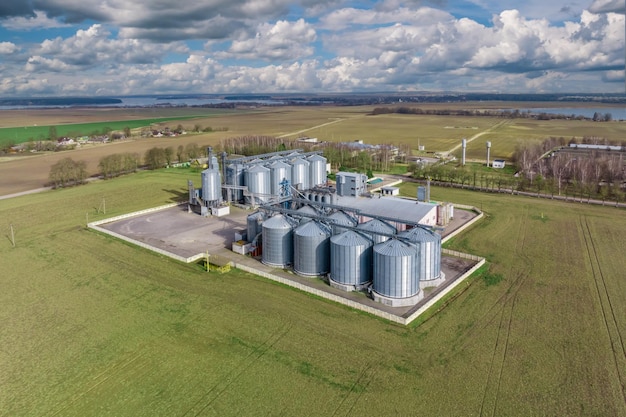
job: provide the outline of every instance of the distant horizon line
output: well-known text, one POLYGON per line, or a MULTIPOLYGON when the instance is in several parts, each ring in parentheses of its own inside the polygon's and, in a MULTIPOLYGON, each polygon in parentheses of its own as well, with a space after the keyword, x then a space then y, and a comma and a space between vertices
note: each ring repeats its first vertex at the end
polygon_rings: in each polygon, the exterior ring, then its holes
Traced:
POLYGON ((417 90, 400 92, 394 91, 374 91, 368 92, 364 91, 346 92, 263 92, 247 93, 243 92, 221 93, 150 93, 128 94, 92 94, 78 95, 74 94, 70 95, 30 95, 0 96, 0 100, 56 99, 87 98, 126 98, 141 97, 160 98, 219 97, 237 97, 241 96, 256 97, 286 97, 309 96, 315 97, 326 96, 377 96, 381 95, 402 97, 420 95, 433 97, 450 95, 461 96, 525 96, 530 97, 534 96, 541 97, 551 96, 556 97, 626 97, 626 93, 610 93, 568 92, 522 93, 518 92, 514 93, 488 92, 438 91, 417 90))

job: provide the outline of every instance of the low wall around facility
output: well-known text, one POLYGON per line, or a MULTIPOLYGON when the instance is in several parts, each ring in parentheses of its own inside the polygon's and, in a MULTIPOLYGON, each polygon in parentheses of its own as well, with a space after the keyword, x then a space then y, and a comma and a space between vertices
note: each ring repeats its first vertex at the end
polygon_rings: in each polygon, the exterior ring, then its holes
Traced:
POLYGON ((406 324, 405 319, 399 316, 379 310, 374 308, 318 289, 275 275, 261 271, 255 269, 235 262, 234 266, 239 269, 271 280, 326 299, 339 303, 358 310, 363 311, 399 324, 406 324))
POLYGON ((137 216, 150 213, 164 210, 170 208, 178 206, 187 203, 172 203, 170 204, 164 205, 150 208, 113 217, 88 223, 86 227, 92 228, 99 225, 113 222, 137 216))
POLYGON ((347 306, 402 325, 408 325, 454 289, 462 282, 482 266, 486 262, 485 258, 454 251, 450 251, 450 256, 455 256, 476 261, 476 264, 440 291, 416 311, 407 317, 404 317, 389 313, 325 291, 310 287, 306 285, 272 274, 261 271, 245 265, 234 262, 234 267, 239 269, 303 291, 347 306))
MULTIPOLYGON (((442 254, 474 261, 474 266, 439 291, 415 312, 406 317, 390 313, 326 291, 311 287, 296 281, 259 270, 241 263, 230 261, 233 266, 243 271, 248 272, 320 297, 373 315, 398 324, 407 325, 417 318, 450 292, 485 263, 485 259, 481 257, 447 249, 442 249, 442 254)), ((125 236, 102 227, 101 225, 133 217, 174 207, 185 203, 173 203, 88 223, 88 228, 95 230, 157 253, 183 263, 189 263, 194 262, 206 256, 203 252, 186 258, 125 236)), ((456 206, 476 210, 479 215, 447 237, 446 240, 465 229, 482 217, 483 213, 473 207, 465 206, 456 206)))
POLYGON ((109 218, 88 223, 87 227, 105 234, 109 235, 138 246, 160 254, 184 263, 191 263, 205 256, 204 254, 200 253, 187 258, 175 254, 170 252, 131 238, 104 228, 99 226, 101 225, 129 218, 163 210, 178 206, 185 203, 173 203, 125 214, 109 218))
MULTIPOLYGON (((422 306, 416 311, 409 316, 405 318, 405 325, 410 323, 416 319, 449 293, 460 284, 467 278, 477 271, 486 262, 485 258, 475 257, 480 259, 476 264, 462 275, 448 285, 434 297, 430 299, 422 306)), ((474 255, 464 254, 463 255, 472 256, 474 255)), ((468 259, 473 259, 471 258, 465 258, 468 259)))
POLYGON ((454 207, 457 208, 469 210, 479 214, 471 220, 449 234, 442 239, 442 243, 444 243, 451 239, 463 231, 470 227, 475 223, 484 217, 484 213, 480 210, 475 207, 457 204, 454 204, 454 207))

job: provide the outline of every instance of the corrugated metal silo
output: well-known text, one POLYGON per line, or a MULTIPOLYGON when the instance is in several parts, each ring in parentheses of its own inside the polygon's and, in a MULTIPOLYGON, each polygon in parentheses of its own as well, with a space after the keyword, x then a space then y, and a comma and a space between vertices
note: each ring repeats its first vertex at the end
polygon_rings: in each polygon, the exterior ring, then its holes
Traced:
POLYGON ((420 290, 419 279, 416 266, 417 258, 417 252, 415 247, 409 244, 404 243, 396 239, 392 239, 373 246, 373 290, 382 296, 394 298, 405 298, 412 297, 418 294, 420 290))
POLYGON ((281 182, 285 179, 291 183, 291 166, 284 162, 280 161, 276 161, 269 166, 271 177, 271 191, 272 195, 280 195, 281 189, 281 182))
MULTIPOLYGON (((226 185, 240 186, 245 186, 244 170, 244 166, 241 164, 232 163, 227 165, 225 175, 226 176, 225 181, 226 185)), ((233 190, 232 192, 233 198, 237 201, 241 201, 243 198, 243 190, 233 190)))
MULTIPOLYGON (((308 205, 305 205, 296 210, 296 211, 300 213, 310 214, 315 215, 319 215, 318 211, 313 207, 308 205)), ((303 217, 300 221, 301 224, 313 220, 309 217, 303 217)))
POLYGON ((331 231, 327 226, 316 221, 310 221, 299 226, 293 231, 294 247, 294 256, 293 260, 294 270, 297 274, 307 276, 317 276, 325 274, 329 271, 330 259, 330 252, 329 239, 331 235, 331 231))
POLYGON ((314 187, 324 185, 326 185, 327 181, 326 167, 327 159, 320 155, 315 154, 306 159, 309 161, 310 183, 310 187, 314 187))
POLYGON ((388 234, 395 234, 396 230, 393 226, 378 219, 373 219, 363 223, 358 224, 357 227, 359 229, 370 236, 374 242, 376 244, 384 242, 388 240, 388 237, 377 234, 377 232, 388 234))
POLYGON ((361 286, 371 281, 372 271, 372 250, 373 242, 365 236, 355 231, 347 231, 330 238, 330 278, 335 281, 342 284, 347 285, 361 286))
POLYGON ((267 265, 279 267, 285 267, 292 264, 294 251, 293 246, 294 242, 292 221, 282 214, 277 214, 264 221, 262 225, 262 262, 267 265))
POLYGON ((260 233, 262 233, 262 224, 265 219, 265 213, 258 211, 247 216, 247 231, 248 241, 252 242, 255 237, 260 233))
POLYGON ((438 234, 422 227, 415 227, 415 228, 399 233, 399 236, 404 237, 415 243, 417 248, 418 263, 417 264, 419 279, 423 281, 436 279, 440 277, 441 271, 441 236, 438 234))
MULTIPOLYGON (((246 171, 246 184, 250 192, 256 194, 263 194, 270 195, 271 191, 270 170, 262 165, 252 165, 246 171)), ((269 199, 263 196, 259 197, 255 197, 255 199, 260 202, 265 202, 269 199)))
POLYGON ((336 211, 327 217, 330 221, 334 235, 339 234, 346 231, 351 229, 342 228, 341 225, 348 226, 353 226, 351 227, 357 226, 357 221, 343 211, 336 211))
POLYGON ((217 202, 221 201, 221 172, 217 169, 213 169, 209 168, 204 170, 201 172, 202 192, 202 199, 207 202, 217 202))
POLYGON ((300 190, 306 190, 310 188, 309 165, 310 165, 308 161, 304 159, 300 158, 296 158, 291 162, 292 168, 292 182, 293 186, 300 190))

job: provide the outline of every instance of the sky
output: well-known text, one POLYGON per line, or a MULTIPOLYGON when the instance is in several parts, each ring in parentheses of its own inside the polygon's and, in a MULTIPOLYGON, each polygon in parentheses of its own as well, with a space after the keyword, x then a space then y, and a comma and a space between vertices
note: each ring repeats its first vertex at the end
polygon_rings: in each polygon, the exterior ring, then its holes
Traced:
POLYGON ((295 0, 3 0, 0 4, 0 97, 89 96, 115 96, 149 94, 242 93, 430 92, 551 93, 625 93, 625 0, 295 0))

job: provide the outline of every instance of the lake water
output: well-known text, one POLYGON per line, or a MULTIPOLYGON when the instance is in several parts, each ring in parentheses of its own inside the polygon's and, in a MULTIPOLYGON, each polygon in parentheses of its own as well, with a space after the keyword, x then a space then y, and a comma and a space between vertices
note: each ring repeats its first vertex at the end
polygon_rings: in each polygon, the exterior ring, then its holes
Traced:
POLYGON ((626 120, 626 108, 612 107, 557 107, 553 108, 532 108, 518 109, 522 112, 529 112, 537 114, 540 113, 546 113, 564 115, 569 116, 573 115, 591 118, 596 112, 602 115, 609 113, 611 114, 613 120, 626 120))
MULTIPOLYGON (((241 99, 231 100, 213 98, 193 97, 177 98, 173 97, 169 97, 161 99, 151 96, 138 96, 134 97, 109 97, 122 100, 122 103, 108 104, 95 104, 87 106, 89 107, 143 107, 166 106, 192 106, 211 105, 227 103, 244 103, 271 104, 284 104, 284 102, 277 100, 255 99, 253 98, 245 100, 241 99)), ((34 106, 0 106, 0 110, 23 109, 54 108, 85 107, 86 106, 34 106)))

